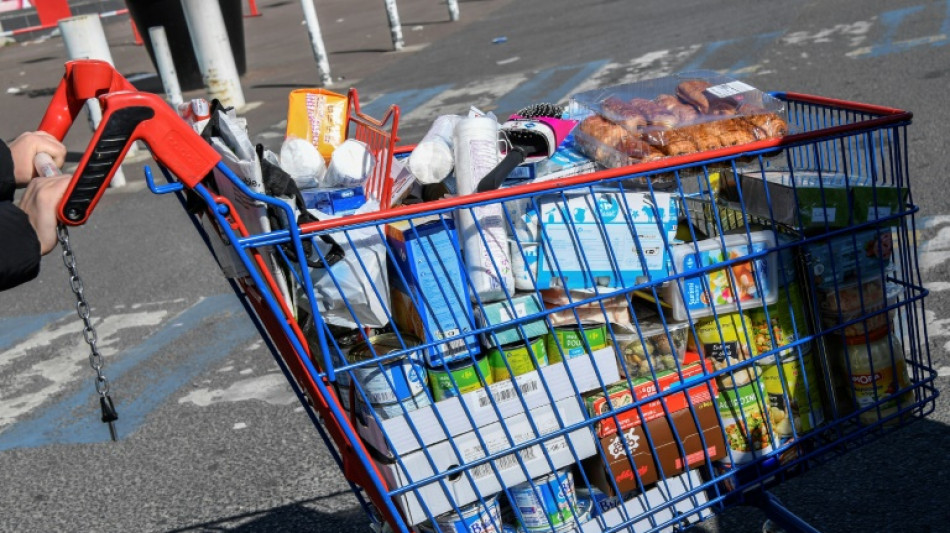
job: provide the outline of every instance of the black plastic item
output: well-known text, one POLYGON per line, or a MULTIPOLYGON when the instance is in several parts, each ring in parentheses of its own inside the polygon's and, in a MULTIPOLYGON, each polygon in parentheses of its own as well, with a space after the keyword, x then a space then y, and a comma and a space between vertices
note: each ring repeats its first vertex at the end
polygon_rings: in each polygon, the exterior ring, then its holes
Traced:
MULTIPOLYGON (((180 0, 125 0, 130 15, 143 40, 151 60, 157 71, 154 52, 148 31, 149 27, 164 26, 175 68, 183 91, 195 90, 203 87, 202 77, 180 0)), ((218 0, 239 76, 246 72, 246 57, 243 18, 243 0, 218 0)))

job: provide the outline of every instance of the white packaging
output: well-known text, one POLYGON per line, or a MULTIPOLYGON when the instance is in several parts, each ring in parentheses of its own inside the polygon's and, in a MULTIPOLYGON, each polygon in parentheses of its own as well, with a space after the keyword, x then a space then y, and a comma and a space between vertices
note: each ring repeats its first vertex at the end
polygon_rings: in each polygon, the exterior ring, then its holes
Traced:
POLYGON ((454 165, 453 142, 453 135, 455 127, 462 118, 457 115, 444 115, 437 118, 421 141, 413 150, 409 157, 409 168, 416 180, 423 184, 433 184, 441 182, 449 175, 454 165))
POLYGON ((300 189, 321 187, 326 171, 326 164, 323 157, 315 146, 307 140, 296 137, 288 137, 281 146, 280 153, 279 166, 292 177, 300 189))
POLYGON ((334 149, 325 177, 324 187, 335 188, 348 188, 361 186, 372 172, 375 165, 375 158, 365 143, 352 139, 348 139, 334 149))
MULTIPOLYGON (((466 267, 474 293, 471 298, 477 301, 476 296, 483 302, 497 301, 506 297, 506 292, 514 293, 514 283, 510 261, 505 218, 501 203, 469 208, 463 208, 456 212, 456 225, 462 243, 466 267)), ((456 183, 460 196, 473 193, 481 179, 501 161, 498 146, 498 123, 494 118, 485 116, 463 118, 455 128, 453 140, 454 147, 456 183)))

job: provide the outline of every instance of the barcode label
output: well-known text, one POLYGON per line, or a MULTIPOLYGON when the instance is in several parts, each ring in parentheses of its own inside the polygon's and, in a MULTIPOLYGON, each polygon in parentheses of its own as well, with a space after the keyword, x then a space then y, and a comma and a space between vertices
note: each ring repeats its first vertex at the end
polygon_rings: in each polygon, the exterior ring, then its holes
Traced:
POLYGON ((518 389, 511 387, 494 391, 490 393, 488 391, 479 397, 479 407, 485 407, 491 404, 492 396, 495 400, 497 404, 517 398, 517 390, 520 390, 521 394, 526 394, 538 390, 540 383, 536 380, 530 380, 523 383, 519 384, 518 389))
POLYGON ((504 456, 494 461, 481 464, 474 468, 470 471, 473 479, 478 479, 492 474, 492 464, 493 462, 499 472, 517 466, 517 457, 519 454, 524 462, 533 461, 536 457, 537 446, 533 446, 523 450, 517 454, 512 454, 504 456))
POLYGON ((707 88, 705 91, 719 98, 723 98, 755 90, 755 88, 747 84, 740 81, 734 81, 732 82, 723 84, 707 88))

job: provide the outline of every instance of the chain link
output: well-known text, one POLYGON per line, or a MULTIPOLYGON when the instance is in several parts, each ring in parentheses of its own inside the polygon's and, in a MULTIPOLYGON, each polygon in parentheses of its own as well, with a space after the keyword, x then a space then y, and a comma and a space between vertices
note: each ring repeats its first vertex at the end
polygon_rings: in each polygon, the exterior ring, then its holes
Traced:
POLYGON ((68 230, 65 225, 60 224, 57 229, 57 236, 62 249, 63 262, 69 274, 69 284, 77 300, 76 307, 77 313, 83 322, 83 338, 90 348, 89 363, 96 373, 95 388, 100 397, 108 396, 110 386, 109 382, 102 372, 103 364, 102 356, 97 346, 98 338, 97 332, 90 317, 90 307, 84 295, 83 283, 78 271, 75 258, 69 240, 68 230))

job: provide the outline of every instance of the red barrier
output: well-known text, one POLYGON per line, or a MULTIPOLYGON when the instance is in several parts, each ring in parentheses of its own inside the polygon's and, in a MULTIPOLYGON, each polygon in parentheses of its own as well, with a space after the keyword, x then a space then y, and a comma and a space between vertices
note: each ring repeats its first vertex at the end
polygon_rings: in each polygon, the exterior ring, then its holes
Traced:
POLYGON ((40 26, 45 27, 53 27, 57 25, 58 20, 71 17, 72 13, 67 0, 34 0, 33 4, 37 12, 40 22, 40 26))

